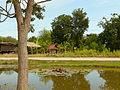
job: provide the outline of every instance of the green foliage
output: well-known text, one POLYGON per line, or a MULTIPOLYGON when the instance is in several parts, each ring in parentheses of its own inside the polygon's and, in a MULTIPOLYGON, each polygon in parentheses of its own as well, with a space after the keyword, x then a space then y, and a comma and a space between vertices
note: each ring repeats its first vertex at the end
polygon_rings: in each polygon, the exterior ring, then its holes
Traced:
MULTIPOLYGON (((40 5, 34 5, 33 8, 31 19, 31 21, 34 21, 37 17, 39 20, 44 18, 43 13, 44 11, 45 13, 45 7, 41 7, 40 5)), ((34 26, 34 24, 31 24, 29 28, 29 32, 33 32, 32 33, 35 31, 34 26)), ((22 9, 23 14, 25 14, 26 10, 27 9, 22 9)))
MULTIPOLYGON (((33 8, 31 20, 32 21, 36 20, 35 19, 35 17, 39 19, 43 19, 44 18, 43 13, 44 11, 45 13, 45 8, 40 6, 41 5, 34 5, 33 8)), ((22 11, 25 15, 26 10, 27 9, 22 9, 22 11)))
POLYGON ((59 54, 58 57, 71 57, 75 55, 73 52, 64 52, 66 53, 59 54))
POLYGON ((101 42, 106 45, 107 48, 110 48, 111 51, 115 50, 119 50, 120 48, 120 15, 114 14, 112 14, 112 16, 110 20, 108 20, 104 17, 103 19, 106 21, 103 21, 99 22, 99 26, 103 26, 102 27, 104 30, 99 36, 101 42))
POLYGON ((89 49, 91 50, 84 49, 82 50, 77 50, 75 51, 75 55, 76 55, 80 56, 78 55, 83 56, 81 55, 88 56, 96 56, 97 55, 97 51, 95 50, 89 49))
POLYGON ((12 0, 7 0, 6 3, 11 3, 12 0))
POLYGON ((3 42, 3 37, 0 36, 0 42, 3 42))
POLYGON ((67 40, 66 36, 65 38, 64 36, 68 34, 71 34, 72 30, 72 17, 68 15, 62 14, 64 15, 61 15, 55 18, 51 24, 52 24, 52 30, 51 34, 52 40, 55 44, 56 43, 60 44, 67 40))
POLYGON ((97 50, 99 47, 97 43, 96 42, 92 42, 90 45, 90 48, 94 50, 97 50))
POLYGON ((34 28, 34 24, 30 24, 30 27, 28 32, 30 32, 34 33, 35 29, 34 28))
POLYGON ((89 25, 89 21, 87 16, 86 18, 87 13, 82 11, 84 10, 82 9, 79 8, 79 9, 73 11, 72 16, 73 14, 73 35, 72 33, 75 42, 75 46, 81 48, 83 47, 83 35, 85 31, 86 31, 89 26, 88 23, 89 25))
POLYGON ((94 50, 103 51, 105 47, 103 44, 102 45, 99 39, 99 35, 95 34, 90 34, 85 37, 84 38, 84 49, 89 49, 87 50, 93 49, 94 50))
POLYGON ((78 49, 73 52, 68 52, 56 55, 59 57, 120 57, 120 50, 115 51, 111 52, 110 50, 106 49, 105 48, 102 52, 95 50, 89 49, 91 50, 86 49, 80 50, 78 49))
POLYGON ((34 5, 33 8, 32 15, 37 17, 39 19, 43 19, 43 17, 44 17, 42 12, 45 12, 45 8, 40 6, 41 5, 34 5))
POLYGON ((71 35, 64 35, 64 37, 68 40, 63 42, 64 43, 58 44, 59 52, 64 52, 65 51, 66 52, 73 51, 74 47, 74 43, 71 39, 71 35))
POLYGON ((12 36, 5 37, 1 37, 0 35, 0 42, 6 42, 17 43, 18 41, 14 38, 10 37, 12 36))
POLYGON ((37 39, 37 37, 33 36, 29 38, 28 41, 28 42, 32 42, 36 43, 37 39))
POLYGON ((87 15, 86 12, 83 12, 83 9, 76 9, 78 10, 74 10, 72 14, 72 18, 70 15, 64 15, 66 14, 61 15, 54 19, 52 23, 51 22, 52 26, 52 31, 51 35, 52 37, 52 41, 55 43, 61 44, 61 43, 63 44, 68 42, 70 43, 72 42, 69 42, 67 38, 70 36, 70 37, 69 41, 70 39, 73 43, 75 47, 82 48, 83 46, 83 35, 86 30, 87 30, 89 21, 87 17, 85 16, 87 15))
POLYGON ((4 10, 0 9, 0 13, 1 12, 4 10))
POLYGON ((75 31, 77 32, 81 32, 82 35, 85 31, 86 31, 89 26, 88 25, 89 21, 87 16, 86 18, 87 13, 82 11, 84 10, 82 9, 79 8, 79 9, 73 11, 72 16, 73 14, 73 23, 74 25, 73 26, 75 31))
POLYGON ((38 43, 41 47, 41 50, 44 51, 44 54, 50 44, 52 43, 51 38, 51 31, 44 29, 44 30, 39 32, 39 36, 36 42, 37 42, 37 45, 38 43))
MULTIPOLYGON (((43 53, 41 52, 45 53, 45 52, 48 48, 48 46, 52 43, 51 38, 51 31, 45 29, 39 32, 39 36, 37 37, 33 36, 27 40, 30 42, 33 42, 41 46, 41 48, 38 48, 38 52, 39 52, 43 53)), ((33 53, 36 52, 36 48, 32 48, 33 53)), ((28 51, 31 51, 31 48, 28 48, 28 51)))
POLYGON ((85 38, 85 45, 90 45, 91 42, 97 42, 98 38, 98 35, 96 34, 88 34, 85 38))

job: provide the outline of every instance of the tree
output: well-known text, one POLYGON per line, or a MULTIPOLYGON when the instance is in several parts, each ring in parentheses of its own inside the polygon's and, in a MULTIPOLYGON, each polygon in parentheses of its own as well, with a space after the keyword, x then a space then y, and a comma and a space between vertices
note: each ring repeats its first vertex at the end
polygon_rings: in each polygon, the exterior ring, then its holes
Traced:
POLYGON ((0 42, 3 42, 3 37, 0 36, 0 42))
POLYGON ((6 5, 4 9, 1 5, 0 8, 0 15, 4 16, 1 18, 0 17, 0 22, 4 22, 9 16, 9 18, 13 18, 15 17, 17 22, 18 32, 18 81, 17 90, 28 90, 28 63, 27 42, 27 38, 28 32, 30 25, 31 20, 33 20, 34 22, 35 18, 33 16, 31 19, 31 15, 35 16, 39 19, 43 18, 42 15, 41 9, 43 11, 45 10, 38 5, 38 4, 43 3, 48 1, 52 1, 50 0, 46 0, 34 3, 36 2, 33 0, 6 0, 6 5), (13 9, 12 6, 14 6, 14 13, 10 13, 11 9, 13 9), (8 9, 8 7, 10 4, 10 9, 8 9), (5 19, 2 19, 4 18, 5 16, 5 19))
POLYGON ((58 43, 59 44, 63 43, 67 41, 67 37, 63 37, 65 36, 67 36, 71 35, 71 39, 74 43, 74 46, 79 48, 82 47, 83 43, 83 35, 84 33, 87 29, 89 25, 88 26, 89 21, 87 16, 86 18, 87 13, 82 11, 84 10, 82 9, 76 9, 78 10, 74 10, 72 14, 72 16, 63 14, 64 15, 61 15, 55 18, 51 24, 52 24, 52 31, 51 36, 52 34, 52 40, 54 43, 58 43))
POLYGON ((37 37, 33 36, 28 39, 29 42, 33 42, 36 43, 37 39, 37 37))
POLYGON ((50 44, 52 43, 51 38, 51 31, 44 29, 44 30, 39 32, 39 36, 37 41, 40 46, 41 44, 41 48, 44 52, 44 54, 50 44))
POLYGON ((98 38, 98 35, 96 34, 90 34, 86 36, 84 42, 84 48, 88 49, 92 49, 97 50, 99 49, 98 46, 99 48, 98 44, 98 40, 97 42, 98 38))
POLYGON ((105 44, 108 49, 110 48, 111 51, 120 49, 120 15, 116 14, 112 14, 112 16, 110 20, 107 20, 104 16, 103 20, 104 18, 104 21, 99 22, 99 26, 101 26, 104 30, 99 36, 102 43, 105 44))
POLYGON ((10 36, 6 37, 0 37, 0 42, 6 42, 17 43, 17 40, 14 38, 10 36))
POLYGON ((65 51, 65 52, 68 51, 73 51, 74 47, 74 41, 72 39, 70 34, 68 35, 63 36, 66 37, 67 41, 64 41, 63 43, 65 51))
POLYGON ((89 25, 89 20, 87 16, 86 18, 87 13, 82 10, 84 9, 79 9, 81 8, 74 10, 72 14, 73 16, 73 37, 75 41, 75 46, 81 48, 83 47, 83 35, 85 31, 86 31, 89 26, 88 23, 89 25))
POLYGON ((55 44, 56 43, 60 44, 67 40, 66 36, 65 38, 64 36, 68 34, 71 34, 72 30, 72 17, 70 15, 66 15, 64 14, 62 15, 61 15, 55 18, 51 24, 52 24, 52 30, 51 34, 52 40, 55 44))

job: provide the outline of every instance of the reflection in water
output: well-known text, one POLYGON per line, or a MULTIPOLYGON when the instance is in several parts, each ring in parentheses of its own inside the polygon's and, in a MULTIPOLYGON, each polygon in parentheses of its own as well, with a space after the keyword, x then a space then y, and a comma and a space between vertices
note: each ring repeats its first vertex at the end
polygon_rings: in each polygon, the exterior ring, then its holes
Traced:
POLYGON ((11 75, 15 72, 12 70, 8 71, 4 71, 4 74, 7 75, 11 75))
POLYGON ((101 73, 100 72, 100 77, 104 78, 106 82, 104 87, 103 88, 103 89, 114 90, 120 90, 120 71, 108 70, 110 71, 105 71, 101 73))
POLYGON ((0 90, 6 90, 10 89, 14 90, 16 88, 17 78, 17 73, 12 70, 9 71, 5 70, 6 71, 2 71, 2 73, 0 75, 0 90))
POLYGON ((93 71, 89 73, 86 77, 87 80, 89 80, 91 90, 101 90, 101 87, 103 87, 105 83, 105 80, 102 78, 100 76, 97 70, 93 70, 93 71))
MULTIPOLYGON (((53 72, 51 76, 50 72, 49 73, 49 75, 46 75, 45 72, 43 74, 39 73, 42 71, 40 70, 36 71, 31 73, 29 73, 29 89, 32 90, 120 90, 120 70, 115 70, 117 69, 112 70, 98 69, 83 69, 77 68, 79 69, 71 69, 68 71, 69 75, 65 74, 64 76, 60 74, 61 75, 53 74, 53 72), (77 72, 75 73, 70 73, 72 72, 77 72)), ((0 70, 0 90, 8 90, 8 87, 10 90, 14 90, 15 87, 16 89, 17 79, 17 72, 16 72, 12 70, 8 71, 4 71, 0 70)), ((47 69, 45 70, 47 71, 51 71, 48 69, 47 69)))
POLYGON ((59 76, 61 77, 53 76, 52 75, 53 86, 53 90, 84 90, 82 89, 86 90, 90 90, 90 86, 88 82, 89 81, 86 81, 83 74, 77 73, 79 74, 74 74, 70 77, 65 77, 59 76))

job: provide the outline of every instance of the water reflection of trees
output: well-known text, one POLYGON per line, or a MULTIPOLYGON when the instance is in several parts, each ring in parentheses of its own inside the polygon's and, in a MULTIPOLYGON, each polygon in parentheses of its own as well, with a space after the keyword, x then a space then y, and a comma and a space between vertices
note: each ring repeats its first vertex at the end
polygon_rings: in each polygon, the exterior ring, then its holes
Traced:
POLYGON ((52 80, 53 82, 53 86, 52 90, 84 90, 82 89, 86 90, 90 90, 90 86, 89 82, 85 79, 85 74, 89 74, 87 72, 83 73, 82 71, 82 73, 78 72, 80 73, 75 73, 70 76, 58 76, 54 75, 44 76, 40 76, 40 81, 44 82, 45 84, 49 81, 52 80))
POLYGON ((11 75, 15 72, 14 71, 10 69, 6 69, 2 68, 4 69, 0 69, 0 75, 3 73, 7 75, 11 75))
POLYGON ((40 81, 44 82, 44 84, 46 84, 51 80, 51 76, 41 76, 40 79, 40 81))
POLYGON ((100 73, 100 76, 106 80, 105 87, 104 85, 103 89, 112 90, 120 90, 120 72, 118 71, 110 70, 112 71, 108 70, 110 71, 102 71, 104 72, 100 73))
POLYGON ((8 71, 4 71, 3 73, 6 75, 11 75, 15 72, 12 70, 8 71))
POLYGON ((0 76, 2 73, 2 71, 0 71, 0 76))
POLYGON ((53 90, 84 90, 82 89, 86 90, 90 90, 90 86, 88 82, 88 80, 87 82, 84 76, 84 74, 77 73, 79 74, 74 74, 70 77, 66 77, 58 76, 60 77, 55 76, 51 76, 51 78, 53 82, 53 90))
POLYGON ((3 73, 7 75, 11 75, 15 72, 17 72, 17 69, 13 68, 0 68, 0 75, 3 73))

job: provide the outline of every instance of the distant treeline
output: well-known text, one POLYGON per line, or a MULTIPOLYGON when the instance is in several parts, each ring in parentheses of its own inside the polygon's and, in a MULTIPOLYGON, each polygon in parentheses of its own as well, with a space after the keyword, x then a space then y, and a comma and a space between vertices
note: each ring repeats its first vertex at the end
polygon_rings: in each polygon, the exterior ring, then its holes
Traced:
POLYGON ((17 44, 16 43, 18 42, 15 38, 11 37, 12 36, 4 37, 0 36, 0 42, 9 42, 17 44))
POLYGON ((52 26, 52 30, 44 30, 40 32, 38 37, 32 36, 34 37, 29 38, 29 41, 32 41, 37 43, 43 46, 43 49, 47 49, 48 45, 49 45, 52 43, 57 43, 60 50, 68 51, 81 50, 85 49, 89 50, 93 49, 91 50, 103 51, 107 49, 107 50, 112 51, 120 50, 120 15, 116 14, 112 14, 110 19, 108 20, 104 17, 103 16, 103 21, 98 22, 98 26, 104 29, 100 34, 90 34, 84 35, 85 31, 87 31, 87 30, 89 26, 89 21, 90 21, 88 17, 87 18, 87 13, 82 10, 84 9, 77 9, 72 12, 72 16, 70 15, 66 15, 64 14, 57 17, 53 20, 51 24, 52 26))
MULTIPOLYGON (((48 30, 44 29, 44 30, 39 32, 39 37, 33 36, 28 39, 29 42, 34 42, 37 44, 41 45, 41 51, 43 51, 45 52, 50 44, 55 43, 58 45, 59 51, 64 52, 73 52, 77 50, 95 50, 101 52, 105 50, 112 51, 120 50, 120 15, 116 14, 112 14, 110 19, 108 21, 104 16, 103 21, 98 22, 98 26, 99 26, 105 30, 99 34, 90 34, 84 35, 85 33, 85 31, 87 31, 89 27, 89 17, 87 17, 87 13, 82 10, 84 9, 79 9, 81 8, 74 10, 72 13, 72 15, 66 15, 64 14, 54 18, 55 19, 51 22, 52 28, 52 30, 48 30)), ((7 41, 15 43, 18 41, 11 37, 5 37, 7 38, 0 37, 0 42, 7 41)))

